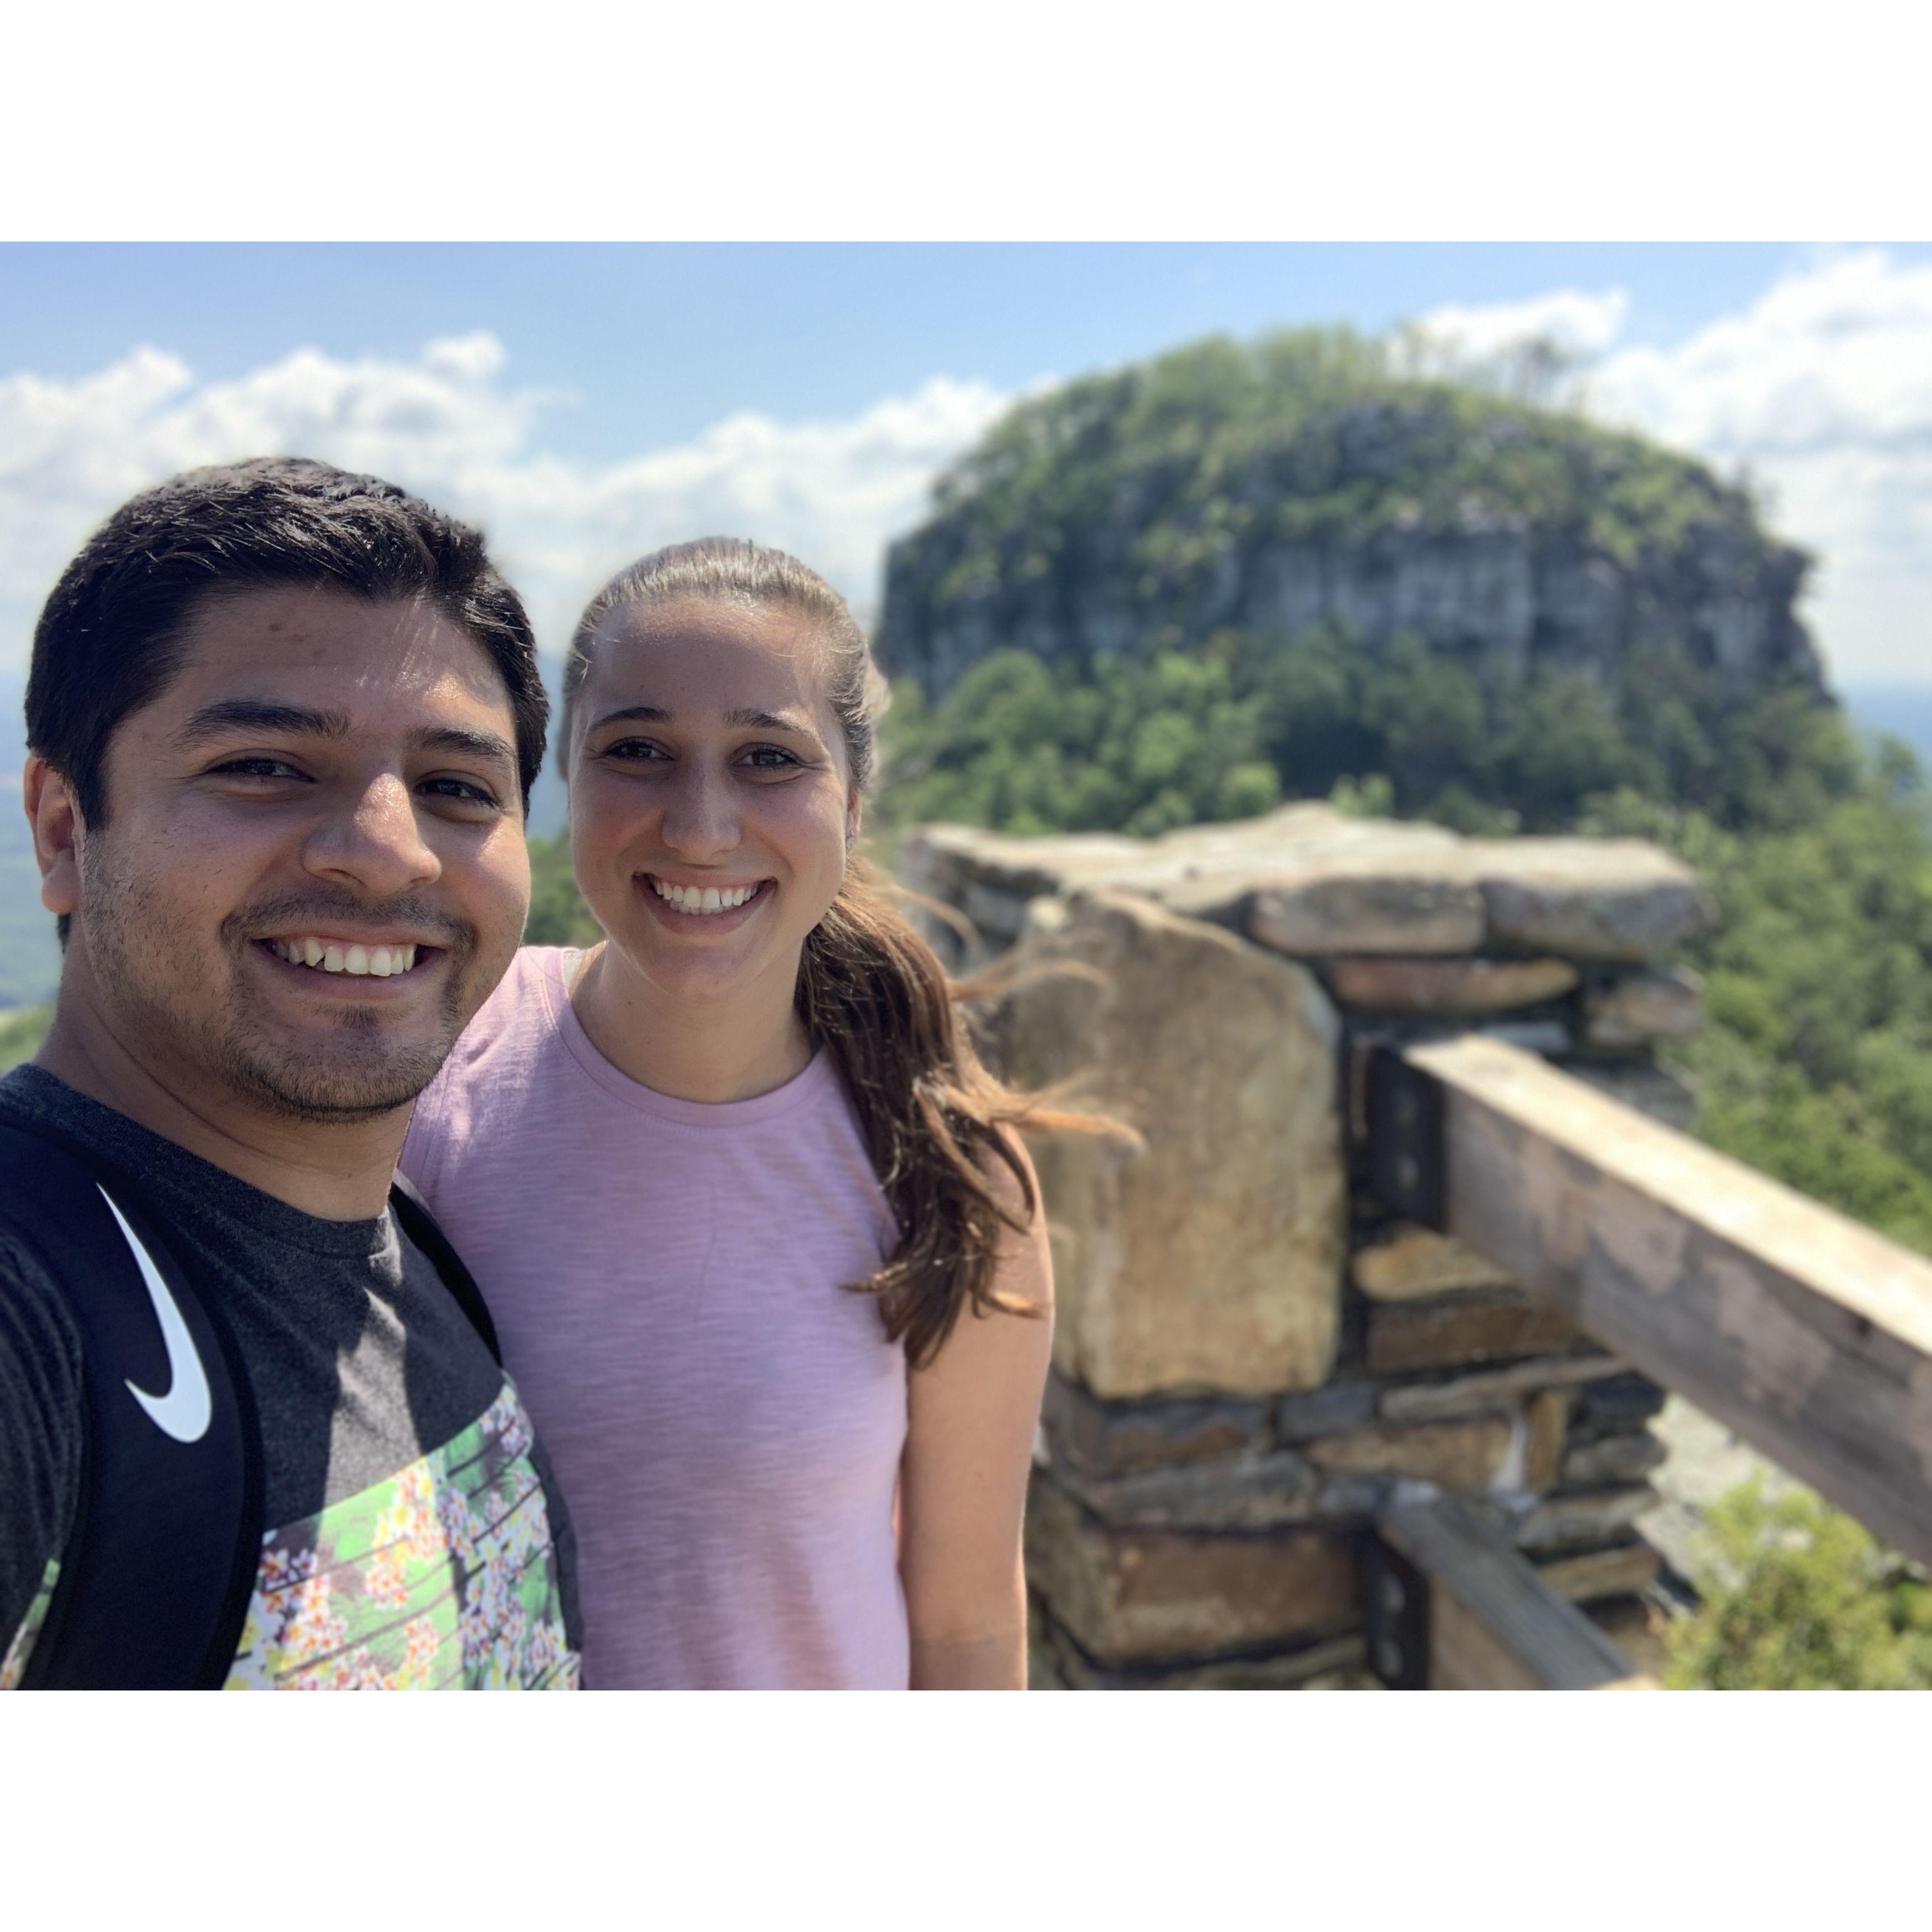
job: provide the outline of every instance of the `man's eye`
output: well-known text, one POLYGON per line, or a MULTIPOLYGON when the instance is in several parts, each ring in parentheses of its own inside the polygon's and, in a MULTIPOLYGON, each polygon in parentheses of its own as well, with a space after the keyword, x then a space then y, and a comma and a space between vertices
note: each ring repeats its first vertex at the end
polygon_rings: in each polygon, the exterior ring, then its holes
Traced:
POLYGON ((744 755, 742 762, 754 769, 767 771, 778 771, 797 767, 802 763, 795 755, 780 746, 766 745, 751 748, 744 755))
POLYGON ((662 760, 668 756, 662 747, 650 740, 626 739, 614 742, 606 748, 602 755, 608 758, 632 761, 646 762, 662 760))
POLYGON ((425 780, 418 789, 430 796, 497 808, 500 802, 493 791, 477 782, 447 776, 425 780))
POLYGON ((277 779, 303 777, 302 772, 286 761, 267 757, 248 757, 227 760, 212 768, 211 775, 277 779))

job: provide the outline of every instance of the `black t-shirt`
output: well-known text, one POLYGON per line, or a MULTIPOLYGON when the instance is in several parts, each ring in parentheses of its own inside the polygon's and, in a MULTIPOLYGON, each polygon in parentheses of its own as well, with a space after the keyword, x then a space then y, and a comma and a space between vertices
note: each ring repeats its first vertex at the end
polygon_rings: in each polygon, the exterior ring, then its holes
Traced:
MULTIPOLYGON (((401 1234, 392 1215, 344 1222, 309 1216, 78 1094, 46 1071, 28 1066, 0 1078, 0 1126, 55 1127, 130 1178, 165 1223, 170 1246, 233 1334, 260 1417, 268 1533, 231 1686, 571 1687, 578 1676, 574 1559, 566 1515, 514 1390, 426 1256, 401 1234)), ((50 1596, 76 1504, 85 1412, 79 1332, 56 1283, 10 1232, 0 1198, 0 1689, 19 1681, 50 1596)))

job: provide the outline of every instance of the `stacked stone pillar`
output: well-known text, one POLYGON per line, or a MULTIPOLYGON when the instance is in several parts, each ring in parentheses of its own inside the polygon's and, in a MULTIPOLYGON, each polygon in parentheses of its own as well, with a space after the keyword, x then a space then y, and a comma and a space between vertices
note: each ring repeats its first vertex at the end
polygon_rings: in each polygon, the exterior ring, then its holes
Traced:
POLYGON ((984 1050, 1007 1077, 1030 1087, 1069 1081, 1138 1130, 1142 1144, 1066 1137, 1036 1149, 1053 1233, 1058 1306, 1054 1358, 1028 1511, 1035 1682, 1070 1688, 1366 1686, 1360 1552, 1374 1516, 1404 1486, 1436 1485, 1489 1511, 1562 1592, 1626 1629, 1658 1561, 1635 1528, 1661 1448, 1645 1427, 1663 1393, 1573 1330, 1559 1314, 1448 1238, 1393 1219, 1366 1191, 1360 1074, 1373 1043, 1476 1028, 1497 1031, 1679 1125, 1690 1097, 1655 1061, 1655 1043, 1695 1029, 1696 982, 1657 960, 1711 916, 1694 874, 1656 848, 1628 840, 1465 840, 1438 828, 1353 818, 1312 804, 1236 826, 1195 828, 1160 839, 1011 839, 958 827, 924 827, 902 845, 905 882, 964 914, 980 938, 972 948, 935 925, 961 968, 1007 952, 1021 976, 983 1012, 984 1050))

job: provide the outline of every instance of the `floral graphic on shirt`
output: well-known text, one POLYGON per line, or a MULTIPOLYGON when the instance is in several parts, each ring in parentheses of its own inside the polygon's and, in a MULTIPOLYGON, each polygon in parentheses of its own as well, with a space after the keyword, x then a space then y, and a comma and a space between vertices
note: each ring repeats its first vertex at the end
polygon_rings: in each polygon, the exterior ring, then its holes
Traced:
POLYGON ((508 1382, 486 1414, 446 1444, 380 1484, 268 1536, 228 1688, 572 1688, 580 1667, 566 1638, 556 1558, 527 1420, 508 1382))
POLYGON ((56 1558, 47 1560, 40 1587, 8 1647, 4 1659, 0 1660, 0 1692, 16 1689, 25 1673, 36 1640, 47 1613, 60 1574, 60 1561, 56 1558))

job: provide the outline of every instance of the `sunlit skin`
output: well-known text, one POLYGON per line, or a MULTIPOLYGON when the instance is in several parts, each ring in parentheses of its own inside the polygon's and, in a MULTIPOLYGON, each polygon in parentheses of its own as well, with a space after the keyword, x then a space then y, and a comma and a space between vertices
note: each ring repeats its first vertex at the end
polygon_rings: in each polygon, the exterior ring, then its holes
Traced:
POLYGON ((416 602, 370 602, 332 589, 273 589, 232 592, 203 601, 190 616, 182 665, 154 699, 119 723, 106 754, 106 824, 88 827, 64 778, 34 758, 24 788, 49 910, 74 914, 53 1025, 38 1062, 78 1089, 309 1213, 352 1219, 380 1213, 414 1100, 514 956, 529 905, 529 872, 510 697, 488 652, 452 620, 416 602), (386 977, 333 974, 278 956, 275 948, 308 937, 348 946, 416 946, 415 964, 386 977))
MULTIPOLYGON (((614 614, 606 620, 573 713, 569 763, 573 851, 580 889, 609 940, 592 952, 572 992, 573 1008, 600 1052, 641 1084, 686 1099, 726 1102, 770 1090, 803 1070, 812 1051, 794 1004, 803 943, 836 898, 860 813, 839 727, 824 690, 825 647, 806 622, 784 612, 694 600, 614 614), (668 907, 652 884, 759 890, 737 910, 694 915, 668 907)), ((1025 1604, 1019 1537, 1033 1436, 1051 1344, 1051 1320, 964 1316, 934 1362, 908 1378, 908 1433, 901 1471, 900 1548, 915 1688, 1023 1688, 1025 1680, 1025 1604)), ((1005 1240, 996 1284, 1001 1292, 1050 1310, 1052 1274, 1043 1219, 1005 1240)), ((1003 1166, 992 1185, 1016 1210, 1023 1204, 1003 1166)))

